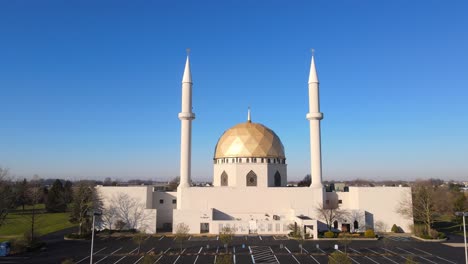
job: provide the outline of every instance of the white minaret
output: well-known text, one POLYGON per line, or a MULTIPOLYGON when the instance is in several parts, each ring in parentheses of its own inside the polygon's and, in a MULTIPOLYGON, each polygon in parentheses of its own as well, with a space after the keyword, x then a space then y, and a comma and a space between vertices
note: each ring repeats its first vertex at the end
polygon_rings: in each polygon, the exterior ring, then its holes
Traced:
MULTIPOLYGON (((181 194, 181 189, 190 187, 191 179, 191 132, 192 120, 195 119, 195 115, 192 111, 192 82, 190 66, 189 54, 189 50, 187 50, 187 56, 185 68, 182 81, 182 110, 178 116, 181 121, 181 139, 180 174, 180 183, 178 187, 178 194, 182 195, 181 194)), ((178 198, 177 207, 180 208, 182 201, 178 198)))
POLYGON ((310 143, 311 165, 311 183, 310 188, 319 189, 323 189, 322 181, 321 158, 321 147, 320 124, 320 120, 323 119, 323 115, 320 111, 319 104, 319 83, 315 65, 314 57, 314 53, 312 49, 312 56, 311 60, 310 73, 308 82, 309 94, 309 113, 305 116, 309 120, 310 126, 310 143))

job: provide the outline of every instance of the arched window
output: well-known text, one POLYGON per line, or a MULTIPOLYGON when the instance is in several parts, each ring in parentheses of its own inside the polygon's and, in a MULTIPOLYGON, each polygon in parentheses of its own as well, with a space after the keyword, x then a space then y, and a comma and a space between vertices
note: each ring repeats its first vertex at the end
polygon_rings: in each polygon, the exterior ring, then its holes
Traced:
POLYGON ((257 186, 257 176, 252 170, 247 174, 246 179, 246 185, 249 186, 257 186))
POLYGON ((274 185, 277 187, 281 186, 281 176, 279 172, 277 171, 274 176, 274 185))
POLYGON ((333 223, 333 225, 334 229, 338 229, 338 222, 336 219, 333 223))
POLYGON ((359 227, 358 221, 356 220, 355 219, 353 226, 354 224, 354 229, 358 229, 359 227))
POLYGON ((224 170, 223 173, 221 175, 221 186, 228 186, 228 176, 226 172, 224 170))

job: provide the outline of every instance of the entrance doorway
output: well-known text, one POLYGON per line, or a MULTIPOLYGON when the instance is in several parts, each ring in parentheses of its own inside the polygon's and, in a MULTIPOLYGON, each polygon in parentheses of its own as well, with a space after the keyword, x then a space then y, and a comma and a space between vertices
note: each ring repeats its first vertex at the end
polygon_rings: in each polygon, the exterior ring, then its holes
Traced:
POLYGON ((249 234, 256 234, 257 232, 257 222, 255 221, 249 221, 249 234))
POLYGON ((203 233, 209 233, 209 223, 200 223, 200 232, 203 233))
POLYGON ((344 232, 350 232, 350 224, 342 224, 341 231, 344 232))

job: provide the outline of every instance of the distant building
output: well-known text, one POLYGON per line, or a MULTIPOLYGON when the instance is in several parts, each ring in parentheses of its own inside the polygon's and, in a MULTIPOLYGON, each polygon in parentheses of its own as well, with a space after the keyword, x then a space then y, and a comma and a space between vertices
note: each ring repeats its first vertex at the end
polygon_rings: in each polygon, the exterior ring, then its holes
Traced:
POLYGON ((349 212, 349 216, 333 223, 333 228, 345 231, 363 231, 367 228, 371 228, 380 220, 387 228, 388 232, 394 223, 408 233, 413 220, 400 217, 396 211, 400 201, 412 193, 410 187, 347 187, 342 183, 335 183, 333 189, 327 192, 322 184, 320 120, 324 117, 319 108, 319 83, 314 60, 312 56, 308 85, 309 97, 309 112, 306 116, 310 125, 311 183, 310 187, 294 188, 287 187, 287 163, 283 144, 276 133, 264 125, 252 122, 249 109, 247 122, 238 124, 225 131, 218 141, 213 158, 213 187, 191 187, 191 142, 192 120, 196 118, 192 110, 192 78, 188 56, 182 82, 182 110, 179 116, 181 123, 181 146, 180 183, 176 192, 168 192, 158 187, 97 187, 104 200, 105 207, 111 206, 114 197, 120 193, 124 193, 143 204, 145 211, 149 216, 141 226, 145 225, 145 230, 152 233, 160 229, 172 227, 174 232, 178 224, 183 223, 189 226, 191 233, 208 233, 217 234, 226 226, 233 228, 237 234, 286 234, 290 232, 287 225, 294 224, 317 239, 318 230, 324 229, 323 221, 317 213, 317 207, 327 207, 336 204, 349 212))

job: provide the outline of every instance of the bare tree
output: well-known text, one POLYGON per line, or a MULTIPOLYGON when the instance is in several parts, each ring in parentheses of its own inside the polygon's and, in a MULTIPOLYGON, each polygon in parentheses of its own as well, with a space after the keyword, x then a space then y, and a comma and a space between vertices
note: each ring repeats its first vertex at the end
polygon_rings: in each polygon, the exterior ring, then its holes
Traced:
POLYGON ((349 245, 352 241, 351 236, 349 233, 341 233, 339 238, 339 242, 344 248, 344 253, 347 254, 347 249, 349 245))
POLYGON ((226 226, 224 227, 223 227, 219 234, 219 238, 220 240, 223 244, 227 254, 229 245, 232 241, 235 234, 235 230, 233 228, 226 226))
POLYGON ((111 232, 113 226, 116 221, 117 214, 117 210, 115 206, 111 205, 110 206, 103 209, 102 212, 101 220, 103 221, 105 227, 109 229, 111 232))
POLYGON ((315 209, 316 213, 320 219, 324 220, 328 228, 328 230, 331 230, 332 225, 335 220, 339 221, 347 218, 348 216, 348 212, 339 208, 339 205, 337 200, 330 200, 328 204, 323 205, 323 206, 319 204, 315 209))
POLYGON ((178 223, 175 230, 175 239, 179 244, 180 250, 182 251, 183 242, 188 239, 190 229, 188 225, 184 223, 178 223))
POLYGON ((413 218, 415 222, 418 222, 423 224, 425 228, 425 234, 429 234, 433 223, 435 219, 438 215, 436 208, 436 189, 431 183, 427 182, 418 181, 412 188, 412 194, 405 197, 400 202, 397 212, 403 216, 410 219, 413 218))
POLYGON ((76 188, 74 189, 72 205, 71 217, 71 221, 79 223, 79 227, 78 234, 83 235, 91 230, 91 216, 89 212, 91 212, 94 210, 102 210, 102 201, 99 196, 92 184, 89 182, 84 181, 78 183, 76 188))
POLYGON ((138 254, 140 253, 141 245, 145 240, 146 239, 146 235, 140 232, 134 235, 132 239, 134 243, 138 245, 137 255, 138 254))
POLYGON ((117 217, 125 222, 129 229, 143 229, 147 228, 146 223, 149 218, 149 216, 145 210, 145 205, 139 201, 135 198, 131 197, 125 193, 119 193, 111 199, 111 203, 115 208, 117 217))
POLYGON ((382 233, 386 232, 388 228, 387 224, 386 224, 382 221, 376 221, 374 225, 374 230, 378 233, 382 233))
POLYGON ((24 214, 25 217, 27 217, 31 224, 31 227, 30 232, 28 237, 29 243, 33 243, 35 240, 35 233, 36 223, 40 214, 40 212, 37 207, 40 202, 43 198, 44 195, 43 190, 38 182, 33 181, 28 188, 27 195, 29 200, 31 204, 31 209, 28 214, 24 214))
POLYGON ((8 176, 9 174, 9 170, 5 168, 1 167, 0 168, 0 226, 2 226, 5 221, 8 214, 8 212, 11 207, 14 200, 13 198, 13 194, 11 188, 11 181, 8 176))

